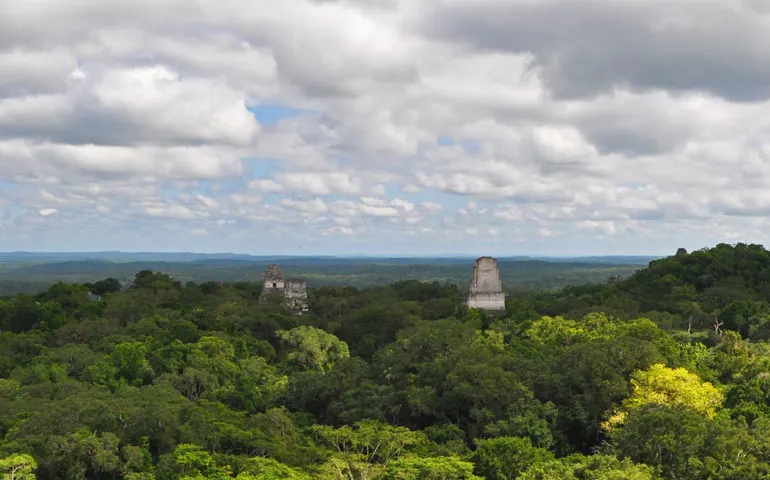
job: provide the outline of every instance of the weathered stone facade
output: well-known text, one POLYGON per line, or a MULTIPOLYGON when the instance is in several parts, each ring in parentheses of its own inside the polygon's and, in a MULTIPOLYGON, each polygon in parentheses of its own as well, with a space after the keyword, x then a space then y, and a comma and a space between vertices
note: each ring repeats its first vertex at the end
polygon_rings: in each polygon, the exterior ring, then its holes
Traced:
POLYGON ((305 281, 300 279, 289 279, 285 281, 284 296, 288 299, 296 299, 307 300, 307 286, 305 281))
POLYGON ((470 308, 474 308, 492 311, 505 311, 505 295, 502 289, 497 259, 490 257, 480 257, 475 262, 473 270, 473 277, 469 284, 466 305, 470 308))
POLYGON ((285 287, 285 280, 279 265, 269 265, 266 270, 264 276, 264 286, 263 295, 267 293, 282 295, 285 287))
POLYGON ((268 266, 265 272, 264 279, 264 286, 261 299, 271 296, 283 297, 285 305, 298 313, 304 312, 308 310, 307 297, 307 286, 305 280, 299 279, 286 279, 283 274, 279 265, 272 264, 268 266))

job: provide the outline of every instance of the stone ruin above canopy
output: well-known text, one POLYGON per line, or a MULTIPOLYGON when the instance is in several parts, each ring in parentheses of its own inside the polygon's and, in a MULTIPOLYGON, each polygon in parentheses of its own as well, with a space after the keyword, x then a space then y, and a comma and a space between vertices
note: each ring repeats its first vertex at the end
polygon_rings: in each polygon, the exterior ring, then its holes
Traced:
POLYGON ((264 287, 260 298, 264 300, 272 296, 283 298, 286 306, 299 313, 307 311, 308 307, 307 302, 307 286, 305 280, 296 278, 285 278, 279 265, 275 264, 267 265, 264 276, 264 287))
POLYGON ((505 311, 505 296, 502 287, 497 259, 490 257, 480 257, 475 261, 473 269, 473 276, 469 284, 466 305, 470 308, 475 308, 490 311, 505 311))

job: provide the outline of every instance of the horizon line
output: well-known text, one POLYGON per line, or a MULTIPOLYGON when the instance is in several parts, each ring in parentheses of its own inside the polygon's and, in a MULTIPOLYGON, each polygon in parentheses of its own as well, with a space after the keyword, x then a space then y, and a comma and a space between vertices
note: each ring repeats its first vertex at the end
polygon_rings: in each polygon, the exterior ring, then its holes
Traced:
POLYGON ((184 251, 138 251, 116 250, 72 251, 30 250, 14 250, 10 251, 0 251, 0 255, 24 254, 41 255, 49 254, 60 255, 116 254, 139 255, 145 254, 160 255, 195 255, 216 256, 220 255, 233 256, 302 258, 307 257, 354 258, 430 258, 444 257, 465 258, 478 258, 482 256, 489 256, 499 258, 519 257, 538 258, 583 258, 600 257, 604 258, 619 257, 663 257, 672 255, 641 253, 609 254, 544 254, 518 253, 494 254, 486 253, 480 254, 447 252, 443 253, 405 253, 401 254, 383 253, 374 254, 366 253, 340 254, 328 254, 324 253, 308 254, 271 253, 258 254, 239 252, 206 252, 184 251))

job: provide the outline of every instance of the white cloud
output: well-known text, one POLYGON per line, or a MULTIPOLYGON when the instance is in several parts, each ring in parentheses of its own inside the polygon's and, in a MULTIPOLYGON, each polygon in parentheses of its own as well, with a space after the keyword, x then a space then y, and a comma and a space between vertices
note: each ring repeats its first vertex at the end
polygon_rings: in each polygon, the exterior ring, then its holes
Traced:
POLYGON ((0 98, 7 98, 22 97, 26 95, 50 94, 64 90, 66 86, 67 75, 76 67, 76 58, 65 48, 59 47, 51 50, 35 50, 20 48, 0 51, 0 98))
POLYGON ((249 187, 268 193, 284 192, 313 195, 328 195, 334 193, 357 195, 363 193, 363 183, 358 179, 352 178, 349 174, 339 173, 307 172, 280 173, 274 178, 263 178, 255 180, 249 183, 249 187))
POLYGON ((523 214, 521 210, 522 209, 515 205, 502 205, 492 213, 496 217, 505 220, 514 221, 523 219, 523 214))
POLYGON ((51 143, 37 143, 22 139, 0 141, 0 180, 24 179, 44 181, 51 178, 58 178, 57 183, 70 181, 75 182, 85 179, 123 179, 138 178, 211 180, 236 176, 242 173, 243 168, 236 152, 211 146, 191 147, 162 147, 146 146, 126 147, 101 146, 89 144, 75 145, 51 143))
POLYGON ((324 235, 332 235, 339 234, 347 236, 352 236, 356 233, 353 229, 345 226, 334 226, 336 227, 331 227, 325 230, 324 235))
POLYGON ((316 199, 306 201, 290 199, 285 199, 281 200, 280 204, 285 207, 295 210, 302 213, 313 214, 317 214, 324 213, 330 209, 320 198, 314 198, 316 199))
POLYGON ((434 213, 443 210, 443 206, 439 203, 435 202, 422 202, 421 205, 423 209, 429 212, 434 213))
POLYGON ((200 210, 196 210, 180 204, 170 204, 157 202, 159 203, 152 203, 144 206, 145 211, 149 216, 176 219, 189 219, 204 218, 208 217, 208 213, 200 210))
POLYGON ((408 184, 402 187, 402 191, 405 193, 417 193, 423 190, 419 186, 412 184, 408 184))
POLYGON ((276 181, 270 178, 261 178, 256 180, 252 180, 249 184, 250 188, 266 193, 275 193, 284 192, 285 190, 284 186, 276 181))
POLYGON ((681 245, 694 248, 727 239, 760 240, 770 223, 770 91, 766 61, 770 17, 757 1, 728 4, 704 0, 683 3, 549 0, 542 2, 486 0, 281 1, 149 1, 39 0, 4 4, 0 21, 0 248, 55 248, 64 242, 82 249, 136 249, 166 240, 177 249, 213 248, 207 238, 218 237, 216 249, 262 252, 303 247, 304 251, 390 250, 475 251, 483 238, 485 248, 602 253, 602 248, 664 252, 681 245))
POLYGON ((370 188, 371 193, 378 196, 382 196, 386 195, 387 191, 387 187, 386 186, 381 184, 377 184, 370 188))
POLYGON ((75 82, 62 92, 42 95, 19 95, 0 101, 0 129, 11 133, 26 134, 26 138, 50 139, 69 144, 88 143, 106 145, 165 145, 220 144, 243 147, 250 145, 259 131, 259 124, 247 110, 244 93, 232 89, 224 82, 215 78, 187 78, 165 66, 158 66, 114 69, 104 71, 96 70, 93 75, 80 71, 83 81, 75 82))

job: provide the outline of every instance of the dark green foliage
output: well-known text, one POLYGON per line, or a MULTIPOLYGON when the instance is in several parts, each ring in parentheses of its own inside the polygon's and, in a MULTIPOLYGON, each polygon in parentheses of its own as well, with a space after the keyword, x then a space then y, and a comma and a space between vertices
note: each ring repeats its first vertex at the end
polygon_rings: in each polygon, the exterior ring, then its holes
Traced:
POLYGON ((508 437, 499 437, 478 441, 476 449, 471 457, 476 466, 476 473, 488 480, 507 480, 516 479, 533 465, 549 462, 555 458, 547 449, 534 447, 528 438, 508 437))
POLYGON ((115 278, 109 278, 102 280, 86 285, 92 293, 102 296, 113 293, 119 292, 122 289, 120 281, 115 278))
POLYGON ((55 283, 38 294, 0 298, 0 466, 44 479, 337 479, 341 480, 442 479, 762 479, 770 475, 770 257, 762 247, 738 244, 678 255, 657 261, 627 279, 508 297, 506 314, 495 315, 464 309, 460 290, 452 284, 408 280, 374 288, 326 287, 310 290, 310 313, 297 317, 277 303, 259 303, 260 284, 246 282, 180 282, 168 275, 143 268, 125 288, 113 278, 88 284, 55 283), (707 382, 719 405, 698 411, 699 398, 677 398, 701 389, 679 390, 649 382, 642 396, 632 380, 665 368, 685 368, 698 383, 707 382))

